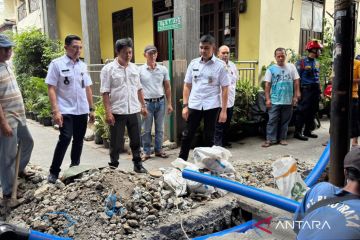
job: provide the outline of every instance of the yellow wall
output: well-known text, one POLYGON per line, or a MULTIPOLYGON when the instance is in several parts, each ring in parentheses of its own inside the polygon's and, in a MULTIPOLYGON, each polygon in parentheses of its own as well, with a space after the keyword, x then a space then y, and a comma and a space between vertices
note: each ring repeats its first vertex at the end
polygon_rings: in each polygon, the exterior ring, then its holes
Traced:
POLYGON ((257 60, 259 57, 259 47, 260 25, 260 12, 261 0, 252 0, 247 2, 247 12, 239 14, 239 37, 238 58, 240 60, 257 60))
POLYGON ((260 53, 259 64, 260 69, 263 65, 268 66, 274 59, 274 51, 277 47, 292 48, 297 54, 299 47, 300 30, 301 12, 301 0, 295 0, 294 3, 292 20, 290 20, 291 15, 292 1, 276 0, 262 0, 261 7, 260 41, 259 48, 260 53))
POLYGON ((137 62, 144 62, 143 51, 146 45, 153 44, 153 29, 152 6, 152 1, 148 0, 120 0, 101 0, 101 4, 99 0, 99 24, 100 32, 101 52, 103 60, 108 59, 112 59, 114 56, 113 36, 112 23, 112 13, 115 12, 132 7, 133 9, 134 42, 135 60, 137 62))
POLYGON ((56 1, 56 11, 58 27, 58 35, 60 42, 64 42, 65 37, 70 34, 74 34, 79 36, 82 38, 81 16, 80 11, 80 1, 78 0, 60 0, 56 1))

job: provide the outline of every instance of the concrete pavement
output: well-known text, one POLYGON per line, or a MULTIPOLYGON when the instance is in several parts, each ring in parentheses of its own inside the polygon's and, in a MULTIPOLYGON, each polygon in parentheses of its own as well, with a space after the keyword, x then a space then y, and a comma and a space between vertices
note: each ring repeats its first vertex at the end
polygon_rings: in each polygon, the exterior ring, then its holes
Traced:
MULTIPOLYGON (((314 163, 318 160, 324 149, 322 143, 327 141, 329 137, 328 131, 329 125, 329 120, 324 120, 321 127, 314 132, 319 135, 319 138, 306 141, 300 141, 291 137, 291 128, 288 141, 289 145, 285 146, 277 145, 262 149, 261 145, 264 140, 260 137, 249 137, 232 143, 233 147, 229 149, 233 155, 231 161, 235 163, 250 163, 254 161, 260 161, 266 159, 276 159, 281 156, 290 154, 299 159, 314 163)), ((50 166, 55 146, 58 139, 59 132, 51 127, 45 127, 32 120, 28 120, 28 125, 31 133, 34 139, 34 149, 32 154, 31 163, 42 167, 47 171, 50 166)), ((81 160, 81 164, 92 165, 96 167, 101 167, 106 166, 109 159, 108 150, 101 145, 96 145, 93 141, 89 142, 85 141, 81 160)), ((176 159, 179 152, 179 148, 167 151, 170 156, 166 159, 157 158, 153 157, 144 163, 145 167, 150 170, 159 169, 157 168, 171 166, 170 162, 176 159)), ((132 170, 131 154, 124 153, 120 155, 120 163, 119 168, 129 171, 132 170)), ((70 145, 66 154, 62 167, 63 170, 70 165, 70 145)))

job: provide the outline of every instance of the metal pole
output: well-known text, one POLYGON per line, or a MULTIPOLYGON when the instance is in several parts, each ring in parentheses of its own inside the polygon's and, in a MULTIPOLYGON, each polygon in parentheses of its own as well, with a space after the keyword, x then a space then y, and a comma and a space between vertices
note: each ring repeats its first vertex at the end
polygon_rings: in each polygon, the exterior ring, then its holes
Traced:
POLYGON ((344 176, 343 165, 344 157, 349 150, 350 138, 349 132, 351 107, 351 94, 353 67, 354 47, 354 35, 355 5, 353 0, 335 0, 334 26, 335 34, 334 53, 334 79, 332 85, 331 118, 331 132, 330 137, 331 141, 330 158, 330 171, 329 175, 331 183, 337 186, 343 186, 345 181, 344 176))
MULTIPOLYGON (((173 41, 172 34, 172 30, 168 30, 168 51, 169 67, 169 71, 170 83, 171 89, 175 89, 173 87, 173 62, 172 49, 173 49, 172 45, 173 41)), ((173 142, 174 140, 174 115, 172 112, 170 116, 169 115, 170 125, 170 141, 173 142)), ((173 104, 177 104, 173 101, 172 102, 173 104)))

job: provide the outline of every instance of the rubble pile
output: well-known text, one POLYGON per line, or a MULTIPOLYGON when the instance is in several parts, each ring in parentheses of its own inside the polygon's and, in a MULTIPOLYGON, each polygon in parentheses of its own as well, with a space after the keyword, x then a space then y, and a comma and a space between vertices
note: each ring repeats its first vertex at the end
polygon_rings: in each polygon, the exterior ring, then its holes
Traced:
MULTIPOLYGON (((258 188, 262 188, 266 186, 269 187, 276 188, 275 180, 271 173, 272 171, 272 164, 275 160, 269 159, 268 160, 252 162, 243 163, 239 162, 233 163, 235 169, 238 175, 243 179, 242 183, 246 185, 253 186, 258 188)), ((307 175, 313 167, 313 164, 306 162, 302 160, 296 159, 298 172, 301 174, 302 179, 305 179, 307 175)))
POLYGON ((44 175, 37 173, 31 181, 22 181, 19 188, 27 191, 23 193, 24 203, 12 211, 8 217, 9 222, 24 227, 60 236, 75 237, 78 239, 131 239, 141 229, 154 227, 162 221, 166 221, 167 216, 181 212, 186 212, 203 204, 198 200, 212 199, 205 196, 197 196, 193 199, 189 197, 175 197, 173 191, 166 189, 166 185, 161 178, 155 178, 148 175, 140 175, 116 169, 105 168, 101 170, 93 170, 83 173, 82 177, 67 185, 57 180, 55 185, 46 183, 44 175))

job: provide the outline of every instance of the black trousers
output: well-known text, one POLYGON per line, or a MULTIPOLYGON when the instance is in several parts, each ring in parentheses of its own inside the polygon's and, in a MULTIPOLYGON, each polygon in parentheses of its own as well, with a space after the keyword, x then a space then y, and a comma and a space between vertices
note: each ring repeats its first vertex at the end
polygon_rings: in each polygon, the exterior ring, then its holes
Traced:
POLYGON ((230 126, 231 120, 233 113, 233 107, 229 107, 231 108, 227 108, 227 119, 225 123, 219 123, 217 120, 216 124, 214 138, 214 145, 221 146, 225 146, 227 143, 228 145, 228 139, 227 134, 228 136, 228 130, 230 126))
POLYGON ((210 147, 214 145, 214 135, 215 127, 217 120, 220 108, 216 108, 207 110, 197 110, 189 108, 189 115, 186 127, 182 134, 182 140, 181 147, 179 157, 187 161, 189 153, 191 147, 191 143, 195 135, 197 129, 200 125, 202 118, 204 122, 204 134, 205 140, 204 147, 210 147))
POLYGON ((319 84, 310 84, 312 85, 308 85, 301 87, 301 99, 298 104, 296 114, 296 120, 295 124, 296 132, 300 132, 301 133, 304 126, 305 126, 305 132, 310 132, 314 130, 314 120, 319 108, 319 103, 320 93, 319 84))
POLYGON ((112 166, 118 166, 119 162, 119 156, 121 149, 121 145, 122 145, 125 132, 125 126, 126 126, 128 134, 130 141, 130 146, 132 153, 134 162, 138 162, 141 161, 140 152, 140 113, 131 114, 121 115, 114 114, 115 122, 114 126, 110 126, 110 159, 112 166))
POLYGON ((82 151, 83 145, 83 141, 86 131, 88 118, 88 114, 77 115, 63 114, 63 127, 59 128, 60 132, 59 139, 55 149, 53 158, 52 163, 50 169, 50 173, 58 176, 61 170, 60 168, 62 164, 65 154, 70 143, 72 138, 73 138, 71 150, 71 166, 76 166, 80 164, 80 159, 82 151))

